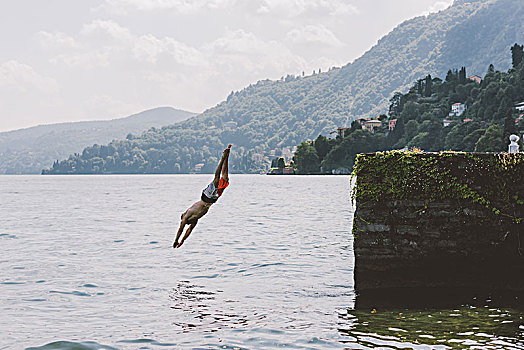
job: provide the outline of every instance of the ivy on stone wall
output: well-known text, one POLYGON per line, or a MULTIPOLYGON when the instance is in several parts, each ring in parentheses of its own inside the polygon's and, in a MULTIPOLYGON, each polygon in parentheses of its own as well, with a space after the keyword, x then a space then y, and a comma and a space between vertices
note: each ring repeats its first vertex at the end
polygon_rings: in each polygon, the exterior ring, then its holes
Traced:
POLYGON ((524 211, 524 153, 475 153, 453 152, 426 153, 416 150, 412 151, 392 151, 358 155, 354 167, 352 177, 356 177, 356 185, 353 189, 352 199, 360 203, 372 201, 385 203, 397 200, 421 200, 427 204, 438 201, 449 200, 466 201, 485 208, 499 218, 508 218, 517 225, 524 220, 521 216, 524 211))

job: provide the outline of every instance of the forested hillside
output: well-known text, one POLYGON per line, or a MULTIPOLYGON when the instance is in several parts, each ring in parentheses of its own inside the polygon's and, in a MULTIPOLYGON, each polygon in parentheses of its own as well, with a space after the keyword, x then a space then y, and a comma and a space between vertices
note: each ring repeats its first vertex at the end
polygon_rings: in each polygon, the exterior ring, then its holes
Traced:
POLYGON ((74 152, 80 152, 83 148, 96 144, 104 144, 114 139, 124 138, 130 133, 140 133, 152 127, 158 127, 184 120, 196 114, 167 107, 163 107, 142 112, 128 117, 104 121, 94 121, 63 123, 37 126, 29 128, 0 133, 0 174, 39 174, 43 167, 49 166, 54 161, 65 157, 74 152))
POLYGON ((507 72, 496 71, 492 65, 483 80, 468 78, 465 67, 448 71, 444 80, 428 75, 423 79, 417 80, 406 94, 396 93, 390 102, 389 117, 383 115, 374 120, 357 120, 353 122, 350 129, 344 130, 344 134, 334 140, 327 139, 321 135, 314 141, 303 142, 297 148, 294 159, 294 164, 300 174, 338 171, 349 171, 357 154, 385 150, 409 148, 417 148, 427 151, 439 151, 446 150, 475 152, 498 152, 507 151, 509 142, 508 138, 512 134, 522 135, 524 131, 524 104, 520 107, 524 100, 524 49, 522 45, 515 44, 507 53, 512 59, 512 68, 507 72))
POLYGON ((225 144, 233 143, 231 166, 235 172, 257 172, 267 167, 267 156, 278 155, 285 149, 322 134, 326 135, 338 126, 346 126, 355 118, 375 115, 386 112, 393 92, 407 90, 412 82, 427 75, 444 76, 449 67, 466 65, 470 74, 484 75, 490 63, 494 63, 497 70, 507 70, 512 64, 507 54, 508 48, 516 42, 524 42, 523 20, 524 16, 524 3, 520 0, 486 0, 466 1, 462 0, 445 10, 435 14, 415 18, 400 25, 356 61, 345 66, 309 76, 287 76, 278 81, 261 81, 229 96, 226 101, 190 120, 102 146, 91 147, 56 164, 47 173, 167 173, 208 172, 214 167, 225 144))

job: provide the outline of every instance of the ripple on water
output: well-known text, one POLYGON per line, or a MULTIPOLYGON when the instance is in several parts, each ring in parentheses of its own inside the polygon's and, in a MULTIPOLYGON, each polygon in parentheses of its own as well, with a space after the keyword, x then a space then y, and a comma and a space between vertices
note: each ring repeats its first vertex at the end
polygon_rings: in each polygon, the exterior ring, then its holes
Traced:
POLYGON ((189 281, 183 281, 178 284, 170 294, 170 298, 173 302, 172 308, 175 312, 175 320, 171 323, 185 332, 197 332, 210 333, 226 329, 239 329, 254 325, 267 317, 265 314, 261 314, 255 310, 243 309, 241 314, 236 310, 231 309, 228 305, 237 301, 230 298, 224 298, 221 291, 212 292, 207 290, 202 286, 190 283, 189 281))
POLYGON ((148 344, 156 346, 175 346, 178 344, 174 343, 165 343, 159 342, 153 339, 143 338, 139 338, 141 339, 122 340, 118 341, 118 343, 137 344, 148 344))
POLYGON ((118 350, 118 349, 110 346, 104 345, 94 342, 90 341, 82 342, 60 341, 56 341, 42 346, 36 347, 30 347, 25 350, 98 350, 102 349, 107 350, 118 350))
POLYGON ((48 293, 55 294, 73 295, 78 296, 91 296, 91 294, 83 292, 77 291, 73 291, 69 292, 65 291, 60 291, 52 290, 48 293))

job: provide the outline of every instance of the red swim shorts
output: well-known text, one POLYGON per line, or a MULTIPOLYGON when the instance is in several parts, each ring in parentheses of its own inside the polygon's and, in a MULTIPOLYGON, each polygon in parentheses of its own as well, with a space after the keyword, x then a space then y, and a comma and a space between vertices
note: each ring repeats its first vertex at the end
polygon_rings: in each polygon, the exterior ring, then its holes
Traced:
POLYGON ((220 178, 219 183, 217 190, 217 193, 219 197, 221 196, 226 187, 228 187, 229 183, 222 178, 220 178))

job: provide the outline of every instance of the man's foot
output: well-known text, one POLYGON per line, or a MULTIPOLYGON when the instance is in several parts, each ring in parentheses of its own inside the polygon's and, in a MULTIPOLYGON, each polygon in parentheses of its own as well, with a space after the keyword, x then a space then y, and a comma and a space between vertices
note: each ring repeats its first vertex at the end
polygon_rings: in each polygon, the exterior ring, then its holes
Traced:
POLYGON ((230 152, 231 148, 232 145, 230 143, 226 149, 225 149, 223 153, 226 154, 228 154, 230 152))

